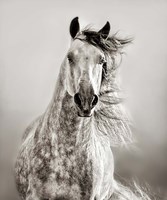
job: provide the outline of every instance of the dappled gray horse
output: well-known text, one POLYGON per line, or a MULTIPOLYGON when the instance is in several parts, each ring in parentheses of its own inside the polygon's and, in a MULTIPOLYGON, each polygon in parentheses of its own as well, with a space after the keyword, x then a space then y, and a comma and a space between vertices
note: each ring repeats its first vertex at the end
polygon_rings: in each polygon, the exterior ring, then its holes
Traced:
POLYGON ((133 199, 137 198, 135 195, 116 182, 114 178, 114 162, 111 147, 126 144, 131 141, 131 135, 128 124, 128 120, 120 104, 119 90, 117 83, 118 60, 120 60, 122 48, 132 40, 128 39, 120 39, 115 35, 109 36, 110 28, 109 21, 100 31, 95 31, 89 28, 85 28, 81 32, 79 27, 78 16, 72 20, 70 27, 70 32, 72 39, 71 45, 67 54, 62 64, 58 78, 56 88, 52 100, 44 114, 42 115, 27 128, 23 137, 22 143, 16 163, 15 171, 16 183, 21 199, 32 200, 84 200, 133 199))

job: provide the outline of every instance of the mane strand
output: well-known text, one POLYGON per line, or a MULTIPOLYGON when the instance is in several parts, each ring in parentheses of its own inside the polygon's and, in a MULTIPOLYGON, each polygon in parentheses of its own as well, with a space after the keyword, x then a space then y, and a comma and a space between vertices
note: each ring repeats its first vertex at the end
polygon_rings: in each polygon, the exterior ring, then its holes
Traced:
POLYGON ((91 28, 86 28, 88 29, 85 29, 77 35, 76 39, 84 40, 85 41, 94 46, 95 46, 100 49, 105 53, 110 55, 119 51, 121 51, 122 47, 132 42, 133 40, 133 38, 128 38, 122 39, 118 37, 117 38, 117 34, 112 34, 114 35, 107 37, 108 38, 104 39, 101 33, 95 31, 90 29, 91 28), (85 36, 85 38, 81 38, 78 36, 83 35, 85 36))

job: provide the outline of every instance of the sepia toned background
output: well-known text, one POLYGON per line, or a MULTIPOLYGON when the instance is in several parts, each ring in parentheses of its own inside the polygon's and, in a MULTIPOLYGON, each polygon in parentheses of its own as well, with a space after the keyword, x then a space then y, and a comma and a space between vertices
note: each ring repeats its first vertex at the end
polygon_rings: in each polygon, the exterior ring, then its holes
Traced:
POLYGON ((68 49, 70 43, 69 26, 70 22, 74 17, 79 16, 81 26, 92 24, 94 28, 100 29, 108 20, 111 25, 111 33, 119 32, 121 36, 130 36, 134 37, 133 44, 126 48, 121 67, 121 73, 122 87, 125 92, 127 98, 125 104, 129 111, 132 117, 134 125, 134 132, 144 153, 145 158, 142 164, 144 167, 146 176, 151 183, 159 187, 163 192, 164 199, 167 198, 167 163, 167 54, 167 1, 165 0, 101 0, 19 0, 0 0, 0 200, 13 200, 17 199, 13 182, 11 169, 20 143, 20 139, 23 132, 27 125, 36 117, 44 112, 52 97, 57 77, 61 63, 68 49))

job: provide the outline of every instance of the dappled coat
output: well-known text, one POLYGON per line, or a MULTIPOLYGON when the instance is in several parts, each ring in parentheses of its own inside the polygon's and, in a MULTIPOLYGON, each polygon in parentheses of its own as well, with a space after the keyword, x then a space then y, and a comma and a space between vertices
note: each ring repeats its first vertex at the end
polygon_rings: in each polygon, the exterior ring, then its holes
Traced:
MULTIPOLYGON (((16 163, 15 170, 16 183, 21 199, 32 200, 64 200, 77 200, 130 199, 140 199, 131 190, 116 182, 114 178, 114 161, 111 146, 116 146, 131 143, 132 139, 127 117, 120 103, 122 99, 119 94, 119 89, 117 85, 117 58, 121 56, 121 49, 132 40, 128 39, 120 39, 115 35, 109 37, 110 26, 109 22, 98 32, 89 29, 79 30, 78 17, 71 22, 70 31, 72 38, 72 43, 69 51, 62 64, 53 97, 45 113, 32 123, 26 130, 24 134, 16 163), (81 59, 86 59, 86 67, 90 64, 92 66, 89 62, 96 62, 97 55, 100 55, 98 63, 94 64, 92 70, 94 70, 91 76, 87 75, 86 68, 83 66, 77 69, 80 65, 73 66, 81 59), (84 71, 81 83, 79 93, 76 89, 76 85, 80 79, 76 80, 76 70, 84 71), (91 79, 96 80, 98 84, 88 84, 91 79), (73 56, 76 56, 76 51, 79 57, 75 62, 73 56), (96 71, 102 75, 96 77, 96 71)), ((144 195, 142 199, 148 199, 144 195)))

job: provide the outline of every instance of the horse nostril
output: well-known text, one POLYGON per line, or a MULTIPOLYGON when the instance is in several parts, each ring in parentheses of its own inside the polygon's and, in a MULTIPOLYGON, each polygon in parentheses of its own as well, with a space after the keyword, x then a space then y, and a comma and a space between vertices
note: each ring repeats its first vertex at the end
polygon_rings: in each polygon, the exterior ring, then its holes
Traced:
POLYGON ((90 114, 90 110, 86 109, 87 110, 83 110, 84 114, 87 114, 85 115, 90 114))
POLYGON ((81 104, 81 101, 79 93, 76 93, 74 96, 74 101, 80 108, 81 104))
POLYGON ((92 103, 92 107, 93 107, 97 104, 98 100, 98 96, 96 95, 94 95, 93 98, 92 103))

